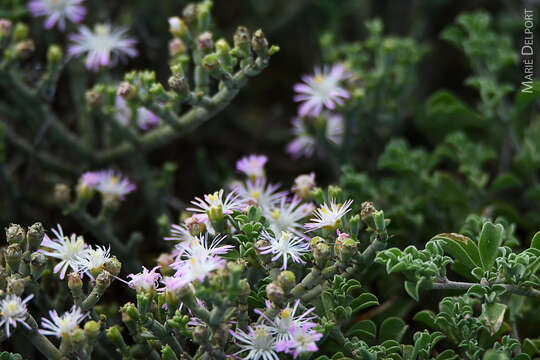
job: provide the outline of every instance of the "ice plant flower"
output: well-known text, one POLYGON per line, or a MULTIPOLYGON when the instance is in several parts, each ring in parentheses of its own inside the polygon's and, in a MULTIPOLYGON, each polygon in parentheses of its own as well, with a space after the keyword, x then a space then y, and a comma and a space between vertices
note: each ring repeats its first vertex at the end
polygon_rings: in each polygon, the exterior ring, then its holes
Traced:
POLYGON ((286 148, 286 152, 290 154, 294 158, 298 158, 304 156, 307 158, 311 157, 315 151, 316 141, 315 137, 309 133, 305 125, 303 120, 299 118, 294 118, 292 121, 293 129, 293 133, 295 137, 291 142, 287 144, 286 148))
POLYGON ((5 326, 5 332, 8 338, 10 337, 10 326, 16 328, 18 323, 22 324, 25 327, 30 330, 32 328, 25 322, 27 315, 27 308, 26 303, 31 300, 35 296, 31 294, 24 299, 24 300, 14 294, 10 294, 0 301, 0 327, 5 326))
POLYGON ((351 210, 350 207, 353 201, 354 200, 349 200, 342 204, 337 204, 334 200, 330 200, 330 206, 324 203, 318 208, 314 212, 314 218, 310 219, 311 222, 305 224, 306 231, 312 231, 323 228, 329 230, 335 230, 341 224, 341 219, 347 212, 351 210))
POLYGON ((159 266, 154 267, 150 272, 146 267, 142 266, 142 272, 135 274, 129 274, 127 277, 131 279, 128 284, 131 288, 135 289, 137 293, 143 291, 148 293, 152 293, 156 289, 158 284, 158 280, 161 278, 161 274, 156 272, 159 266))
POLYGON ((310 203, 301 203, 301 199, 295 195, 289 202, 286 197, 282 197, 279 204, 271 208, 264 208, 263 211, 266 218, 270 221, 271 229, 276 233, 283 231, 289 231, 293 232, 299 236, 302 236, 301 230, 303 226, 300 221, 311 214, 314 209, 314 205, 310 203))
MULTIPOLYGON (((159 117, 145 107, 138 107, 136 111, 135 119, 134 119, 137 125, 140 129, 145 131, 153 128, 158 125, 162 121, 159 117)), ((132 112, 124 99, 120 96, 116 96, 115 100, 115 104, 116 118, 120 124, 124 126, 128 126, 132 119, 132 112)))
POLYGON ((296 326, 292 325, 289 331, 291 339, 277 342, 276 346, 276 350, 284 353, 292 354, 295 360, 299 354, 310 352, 314 352, 318 350, 316 343, 323 335, 313 330, 311 326, 296 326))
POLYGON ((233 355, 235 356, 242 353, 248 353, 242 357, 245 360, 280 360, 275 350, 276 340, 274 336, 272 328, 265 325, 258 325, 253 328, 249 326, 247 333, 240 329, 235 332, 230 330, 230 334, 237 340, 236 344, 241 349, 233 355))
POLYGON ((241 172, 242 172, 246 175, 252 180, 265 176, 264 167, 268 159, 265 155, 256 155, 252 154, 239 160, 236 164, 236 169, 241 172))
POLYGON ((234 185, 234 190, 239 196, 243 204, 248 205, 256 204, 265 209, 271 208, 279 202, 281 198, 285 196, 287 192, 281 191, 276 191, 280 188, 278 184, 267 183, 266 178, 259 178, 254 181, 250 180, 244 182, 240 182, 234 185))
POLYGON ((80 273, 89 273, 95 276, 98 271, 102 269, 104 265, 110 258, 110 248, 96 246, 94 249, 90 248, 76 261, 80 273))
POLYGON ((119 199, 121 200, 125 198, 125 196, 136 189, 136 187, 129 179, 125 177, 121 174, 112 170, 104 170, 99 173, 99 182, 97 186, 96 185, 96 190, 102 194, 106 198, 119 199))
POLYGON ((327 117, 325 133, 326 138, 333 143, 338 145, 342 144, 343 140, 344 128, 344 121, 342 116, 338 114, 332 114, 327 117))
POLYGON ((164 238, 164 240, 168 240, 180 242, 187 242, 191 241, 194 237, 189 230, 185 224, 180 225, 176 224, 172 224, 170 230, 170 236, 164 238))
MULTIPOLYGON (((255 312, 264 318, 275 331, 277 342, 292 340, 292 335, 290 331, 291 327, 300 327, 311 328, 317 325, 312 321, 316 318, 310 314, 316 309, 314 307, 307 310, 300 315, 296 315, 300 302, 299 298, 291 309, 289 305, 284 309, 273 319, 268 318, 263 311, 255 308, 255 312)), ((270 304, 266 305, 270 307, 270 304)))
POLYGON ((74 305, 70 311, 66 312, 61 316, 59 316, 56 310, 49 311, 49 315, 50 319, 43 317, 41 323, 42 329, 38 330, 42 335, 55 336, 59 338, 70 337, 74 334, 75 330, 79 329, 79 323, 87 317, 89 313, 83 314, 80 308, 74 305))
POLYGON ((187 208, 188 211, 203 213, 207 213, 210 218, 213 213, 215 213, 222 216, 224 214, 231 214, 235 210, 239 210, 242 208, 242 204, 238 199, 238 195, 235 191, 231 191, 223 200, 224 191, 225 190, 221 189, 213 193, 204 195, 204 200, 198 197, 190 203, 196 207, 187 208))
POLYGON ((209 243, 208 240, 208 234, 204 234, 197 237, 193 237, 189 242, 180 243, 175 247, 179 250, 179 254, 183 257, 187 258, 215 256, 223 255, 229 252, 229 251, 235 247, 231 245, 220 245, 227 236, 219 236, 215 238, 209 243))
POLYGON ((93 31, 85 26, 80 26, 79 33, 70 35, 70 39, 73 43, 68 47, 68 55, 78 57, 86 53, 86 66, 89 70, 98 71, 100 66, 111 67, 115 65, 119 59, 123 59, 127 57, 136 57, 137 51, 135 48, 136 40, 126 37, 127 29, 122 27, 116 28, 108 24, 96 24, 93 31))
POLYGON ((303 83, 298 83, 294 85, 294 89, 297 94, 294 98, 295 101, 302 102, 298 110, 298 114, 302 117, 307 116, 318 116, 324 108, 331 110, 336 109, 336 104, 343 105, 343 99, 348 99, 350 96, 348 92, 340 86, 341 81, 347 77, 345 67, 341 64, 335 64, 329 69, 326 65, 323 69, 315 68, 315 75, 305 75, 302 77, 303 83))
POLYGON ((86 0, 31 0, 28 5, 31 14, 35 17, 46 16, 47 18, 43 26, 47 29, 52 29, 58 22, 58 27, 61 31, 65 31, 66 19, 67 19, 74 23, 80 23, 84 18, 87 12, 85 7, 80 4, 86 0))
POLYGON ((313 172, 309 174, 300 175, 295 178, 293 187, 292 188, 293 192, 303 199, 307 199, 309 196, 309 192, 316 186, 315 179, 315 173, 313 172))
POLYGON ((294 235, 293 233, 287 231, 283 231, 273 236, 267 232, 263 233, 263 237, 270 243, 270 245, 259 248, 260 253, 265 254, 273 253, 272 261, 275 261, 281 257, 283 261, 282 269, 287 270, 287 262, 289 257, 295 262, 304 264, 305 262, 299 257, 303 254, 309 251, 309 245, 304 239, 294 235))
POLYGON ((85 255, 88 250, 87 244, 84 242, 84 238, 73 233, 69 237, 64 235, 62 228, 58 223, 58 230, 51 229, 56 238, 51 240, 46 234, 40 246, 45 248, 40 251, 47 256, 55 258, 61 261, 54 267, 53 272, 59 274, 60 279, 64 279, 66 272, 70 268, 75 272, 79 272, 79 259, 85 256, 85 255))

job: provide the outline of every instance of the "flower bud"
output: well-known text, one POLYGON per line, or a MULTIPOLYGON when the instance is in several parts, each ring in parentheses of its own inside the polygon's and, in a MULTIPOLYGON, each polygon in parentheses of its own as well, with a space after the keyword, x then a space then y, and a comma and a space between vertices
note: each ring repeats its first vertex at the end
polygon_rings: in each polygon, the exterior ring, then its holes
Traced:
POLYGON ((94 339, 98 337, 100 333, 100 323, 92 320, 87 322, 86 322, 84 326, 84 331, 86 335, 89 339, 94 339))
POLYGON ((182 12, 182 16, 184 20, 187 24, 192 25, 196 22, 197 18, 197 5, 193 3, 188 3, 184 8, 182 12))
POLYGON ((86 338, 84 331, 81 329, 79 328, 74 330, 72 336, 71 335, 71 340, 75 348, 81 347, 84 342, 85 342, 86 338))
POLYGON ((316 246, 320 243, 326 243, 326 242, 322 237, 316 236, 312 238, 310 242, 310 247, 313 251, 314 250, 316 246))
POLYGON ((189 91, 189 84, 186 78, 181 74, 173 74, 168 80, 168 84, 170 88, 179 94, 183 96, 185 96, 189 91))
POLYGON ((277 281, 281 288, 282 288, 288 293, 296 284, 296 279, 294 273, 290 271, 282 271, 278 276, 277 281))
POLYGON ((209 341, 210 334, 207 327, 205 326, 201 326, 199 325, 194 328, 192 333, 193 339, 194 342, 200 345, 210 342, 209 341))
POLYGON ((357 242, 350 238, 349 234, 341 233, 336 240, 334 246, 334 251, 336 255, 342 263, 347 263, 350 258, 356 253, 357 249, 357 242))
POLYGON ((296 195, 305 200, 308 199, 310 191, 315 187, 315 175, 313 172, 309 174, 304 174, 299 176, 295 178, 293 187, 292 188, 296 195))
POLYGON ((230 46, 226 40, 227 39, 220 38, 222 39, 217 40, 215 44, 216 51, 219 53, 227 53, 231 50, 230 46))
POLYGON ((45 234, 44 229, 41 223, 37 222, 30 226, 27 230, 27 235, 26 235, 28 243, 31 249, 35 251, 39 248, 43 240, 44 234, 45 234))
POLYGON ((132 321, 136 321, 139 317, 139 313, 136 307, 133 303, 127 303, 121 308, 122 320, 123 322, 132 321))
POLYGON ((174 352, 170 346, 171 345, 166 344, 165 346, 162 346, 161 351, 161 359, 164 360, 178 360, 178 359, 174 352))
POLYGON ((22 256, 22 251, 20 245, 16 243, 12 243, 14 244, 10 244, 4 251, 4 254, 5 260, 7 264, 10 268, 12 273, 17 271, 19 263, 20 263, 22 256))
POLYGON ((268 47, 269 45, 267 40, 264 35, 263 31, 259 28, 253 35, 251 40, 251 44, 252 48, 258 56, 264 58, 268 57, 268 47))
POLYGON ((37 252, 35 252, 31 254, 30 261, 30 268, 33 280, 38 280, 42 275, 45 270, 46 270, 47 260, 46 256, 44 254, 37 252))
POLYGON ((384 213, 382 210, 377 210, 379 211, 375 211, 372 215, 376 230, 379 232, 383 232, 386 230, 386 226, 385 222, 384 213))
POLYGON ((219 60, 217 54, 213 53, 212 54, 206 55, 202 60, 201 64, 205 70, 212 73, 218 70, 220 65, 219 64, 219 60))
POLYGON ((374 206, 372 202, 362 202, 361 205, 361 210, 360 214, 363 221, 367 223, 367 225, 370 225, 369 222, 370 219, 372 214, 377 210, 374 206))
POLYGON ((246 47, 246 45, 249 46, 250 41, 250 37, 249 32, 247 28, 243 26, 238 26, 233 38, 235 47, 241 48, 241 49, 246 47))
POLYGON ((10 244, 21 244, 23 243, 25 239, 25 235, 26 235, 24 230, 20 225, 11 223, 8 228, 5 228, 7 242, 10 244))
POLYGON ((213 39, 213 35, 210 31, 205 31, 197 37, 197 42, 199 50, 200 49, 202 53, 206 54, 212 52, 214 47, 213 39))
POLYGON ((28 36, 29 30, 28 26, 26 24, 22 23, 17 23, 14 30, 13 34, 14 36, 14 40, 17 42, 24 40, 28 36))
POLYGON ((68 204, 71 200, 71 191, 69 187, 67 185, 63 184, 56 184, 54 190, 54 198, 56 202, 57 203, 61 205, 68 204))
POLYGON ((330 256, 331 250, 330 252, 330 247, 325 243, 319 243, 314 247, 313 251, 313 255, 315 262, 320 268, 324 267, 326 263, 330 256))
POLYGON ((82 289, 83 283, 81 278, 78 273, 75 273, 73 272, 68 274, 68 286, 70 290, 78 290, 82 289))
POLYGON ((170 56, 174 56, 186 53, 187 49, 187 48, 182 40, 178 38, 173 38, 169 43, 168 47, 170 56))
POLYGON ((284 299, 284 292, 282 288, 278 285, 273 282, 267 285, 266 290, 267 296, 269 300, 275 303, 280 304, 284 299))
POLYGON ((174 261, 174 257, 169 253, 161 253, 157 259, 157 262, 160 267, 160 271, 162 275, 169 275, 173 273, 174 273, 174 271, 170 266, 174 261))
POLYGON ((328 188, 328 194, 330 198, 330 199, 341 200, 343 197, 343 193, 342 189, 339 186, 331 185, 328 188))
POLYGON ((86 102, 90 108, 98 105, 100 103, 101 97, 101 92, 94 88, 87 91, 86 90, 85 96, 86 102))
POLYGON ((6 289, 8 294, 14 294, 18 296, 22 296, 22 293, 23 295, 25 289, 24 280, 19 278, 18 275, 16 276, 12 276, 8 278, 7 285, 7 289, 6 289))
POLYGON ((0 38, 1 38, 6 35, 8 35, 11 31, 12 27, 12 23, 10 20, 6 19, 0 19, 0 38))
POLYGON ((104 269, 108 272, 114 276, 118 276, 120 272, 122 267, 122 263, 118 260, 116 256, 113 256, 107 260, 104 265, 104 269))
POLYGON ((33 41, 34 40, 28 39, 30 40, 24 40, 17 43, 15 47, 15 53, 18 59, 23 60, 29 58, 31 54, 35 51, 35 45, 33 41))
POLYGON ((61 47, 55 44, 53 44, 49 46, 47 53, 47 59, 48 63, 53 65, 58 63, 62 60, 63 56, 63 52, 61 47))
POLYGON ((113 279, 112 275, 107 271, 104 270, 97 276, 95 284, 99 291, 104 292, 110 285, 113 279))
POLYGON ((109 327, 106 331, 106 335, 109 341, 116 347, 120 349, 125 348, 126 345, 120 331, 117 326, 111 326, 113 327, 109 327))
POLYGON ((121 96, 125 101, 132 99, 137 93, 137 88, 133 85, 126 81, 122 81, 119 85, 117 91, 117 95, 121 96))
POLYGON ((310 192, 310 197, 315 201, 318 203, 322 203, 324 202, 324 198, 322 189, 319 187, 314 187, 310 192))
POLYGON ((168 19, 169 25, 169 29, 170 33, 174 36, 182 39, 188 35, 189 31, 186 25, 183 20, 178 17, 172 17, 168 19))

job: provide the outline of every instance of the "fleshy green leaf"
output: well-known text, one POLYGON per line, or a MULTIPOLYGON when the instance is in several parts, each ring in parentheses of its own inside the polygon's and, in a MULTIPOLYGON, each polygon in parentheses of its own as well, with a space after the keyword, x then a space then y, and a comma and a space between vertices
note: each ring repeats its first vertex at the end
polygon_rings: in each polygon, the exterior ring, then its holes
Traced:
POLYGON ((503 240, 504 228, 501 224, 494 224, 490 222, 486 222, 483 227, 480 236, 479 245, 479 249, 481 257, 482 262, 482 266, 484 270, 490 270, 495 262, 498 253, 498 249, 501 245, 503 240))
POLYGON ((494 335, 500 328, 503 322, 507 306, 505 304, 497 303, 493 303, 489 304, 482 304, 482 312, 481 316, 487 328, 491 335, 494 335))
POLYGON ((385 319, 382 323, 380 327, 379 336, 379 341, 383 342, 387 340, 394 340, 399 342, 405 333, 408 327, 403 320, 397 317, 392 317, 385 319))

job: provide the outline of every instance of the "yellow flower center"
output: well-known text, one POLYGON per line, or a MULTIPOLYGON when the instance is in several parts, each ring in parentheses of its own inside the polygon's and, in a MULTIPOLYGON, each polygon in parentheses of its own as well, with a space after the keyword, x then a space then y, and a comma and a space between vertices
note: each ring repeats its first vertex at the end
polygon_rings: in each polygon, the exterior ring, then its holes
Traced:
POLYGON ((321 75, 318 75, 314 77, 314 81, 317 83, 321 83, 324 79, 325 78, 321 75))
POLYGON ((274 209, 272 212, 272 216, 276 221, 279 218, 280 214, 280 213, 279 209, 274 209))

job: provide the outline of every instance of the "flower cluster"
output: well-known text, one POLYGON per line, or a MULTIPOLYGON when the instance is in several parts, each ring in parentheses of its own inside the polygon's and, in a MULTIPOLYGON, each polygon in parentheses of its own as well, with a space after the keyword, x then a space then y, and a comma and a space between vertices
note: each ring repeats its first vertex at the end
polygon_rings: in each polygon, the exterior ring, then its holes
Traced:
POLYGON ((344 121, 341 115, 333 112, 340 106, 344 105, 344 101, 350 97, 349 92, 342 87, 342 82, 350 76, 342 64, 336 64, 329 68, 325 66, 322 70, 316 67, 314 75, 306 75, 302 76, 303 83, 298 83, 294 85, 295 96, 293 100, 301 103, 298 109, 298 117, 293 118, 292 122, 294 139, 287 146, 286 151, 296 158, 303 156, 310 157, 314 154, 318 144, 321 140, 332 145, 342 145, 344 129, 344 121))

